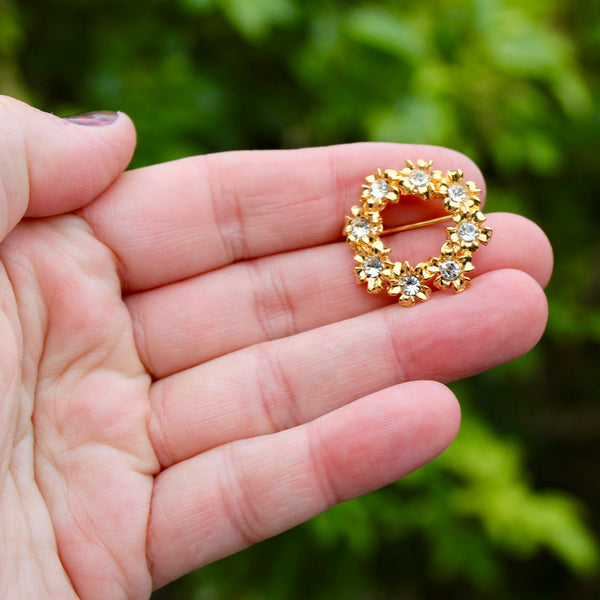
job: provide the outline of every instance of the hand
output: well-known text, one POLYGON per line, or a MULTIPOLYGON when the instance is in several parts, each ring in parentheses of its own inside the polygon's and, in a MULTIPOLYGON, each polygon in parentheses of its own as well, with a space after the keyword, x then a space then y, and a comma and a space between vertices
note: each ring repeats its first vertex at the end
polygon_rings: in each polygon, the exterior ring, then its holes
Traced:
MULTIPOLYGON (((192 158, 121 174, 134 148, 134 130, 124 114, 102 128, 69 123, 5 98, 0 107, 2 274, 0 284, 0 597, 13 598, 143 599, 159 586, 187 572, 296 525, 336 503, 390 483, 432 459, 452 441, 460 420, 458 403, 442 382, 464 377, 521 355, 538 341, 546 321, 546 305, 542 289, 552 269, 548 240, 534 224, 514 214, 489 215, 495 238, 476 255, 473 287, 464 294, 440 293, 415 308, 402 308, 390 299, 368 295, 354 280, 352 253, 340 239, 343 217, 357 198, 363 177, 378 167, 399 167, 406 158, 434 158, 437 169, 461 168, 482 186, 481 173, 463 156, 446 149, 388 144, 365 144, 282 152, 240 152, 192 158)), ((393 256, 415 263, 440 252, 443 225, 395 235, 393 256)), ((432 203, 406 203, 405 220, 431 217, 432 203)))

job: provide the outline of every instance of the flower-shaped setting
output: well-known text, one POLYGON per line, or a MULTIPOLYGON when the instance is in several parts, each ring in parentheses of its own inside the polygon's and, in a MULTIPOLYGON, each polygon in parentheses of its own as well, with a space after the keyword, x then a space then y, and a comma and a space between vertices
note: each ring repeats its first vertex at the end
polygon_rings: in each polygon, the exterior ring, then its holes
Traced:
POLYGON ((393 170, 389 169, 384 172, 380 169, 377 169, 376 173, 365 178, 367 183, 363 184, 362 199, 364 202, 365 212, 376 211, 381 210, 387 206, 388 202, 397 203, 399 200, 400 193, 398 181, 398 172, 393 170))
POLYGON ((345 217, 345 224, 343 232, 350 247, 357 249, 365 245, 369 245, 375 241, 383 229, 382 219, 379 212, 367 212, 363 211, 363 207, 354 205, 351 209, 352 216, 345 217))
POLYGON ((391 264, 388 259, 389 249, 385 248, 381 240, 377 240, 370 246, 361 253, 354 256, 354 260, 359 264, 355 268, 357 279, 359 283, 367 282, 367 289, 369 293, 380 293, 384 288, 384 283, 388 281, 391 275, 391 264))
POLYGON ((471 255, 467 253, 460 255, 457 247, 453 246, 449 248, 443 247, 442 252, 440 257, 432 257, 428 262, 425 271, 426 278, 434 278, 433 285, 439 289, 445 289, 452 287, 455 293, 459 293, 467 289, 470 285, 470 279, 466 274, 472 272, 474 268, 471 255))
POLYGON ((481 243, 486 244, 491 240, 492 229, 483 225, 487 217, 480 211, 479 187, 472 181, 464 182, 462 170, 448 171, 445 175, 440 171, 432 171, 432 161, 418 160, 416 165, 408 159, 402 171, 377 169, 376 173, 367 177, 360 196, 361 204, 351 207, 351 216, 346 216, 343 233, 349 246, 355 251, 356 276, 359 283, 366 283, 368 292, 377 294, 385 289, 390 296, 399 296, 398 301, 402 306, 414 306, 417 302, 429 300, 432 291, 429 282, 438 289, 452 288, 456 294, 469 288, 470 279, 467 275, 474 270, 472 256, 481 243), (390 249, 386 247, 380 238, 387 233, 415 228, 450 219, 454 220, 454 225, 446 229, 446 240, 442 247, 439 257, 433 257, 412 267, 408 262, 394 262, 389 259, 390 249), (398 202, 403 195, 417 195, 423 200, 441 200, 448 216, 385 230, 380 212, 389 204, 398 202))
POLYGON ((448 171, 442 181, 437 191, 444 198, 444 207, 448 212, 459 210, 464 207, 470 210, 474 209, 479 209, 481 202, 479 196, 481 192, 476 183, 472 181, 463 182, 464 176, 463 171, 459 169, 454 171, 448 171))
POLYGON ((431 294, 431 289, 425 284, 427 263, 419 263, 414 269, 407 261, 394 263, 391 272, 392 279, 387 293, 392 296, 399 296, 398 300, 401 305, 406 306, 412 306, 418 301, 424 301, 428 300, 431 294))
POLYGON ((482 225, 486 219, 485 215, 478 209, 472 209, 470 210, 465 207, 460 209, 453 217, 456 225, 446 229, 448 241, 454 245, 458 245, 463 250, 473 254, 478 248, 480 243, 487 245, 491 239, 492 233, 491 228, 482 225))
POLYGON ((416 166, 411 160, 406 159, 406 167, 399 172, 401 186, 405 194, 419 196, 425 200, 430 199, 437 191, 442 182, 443 176, 442 171, 431 171, 433 161, 427 161, 419 159, 416 166))

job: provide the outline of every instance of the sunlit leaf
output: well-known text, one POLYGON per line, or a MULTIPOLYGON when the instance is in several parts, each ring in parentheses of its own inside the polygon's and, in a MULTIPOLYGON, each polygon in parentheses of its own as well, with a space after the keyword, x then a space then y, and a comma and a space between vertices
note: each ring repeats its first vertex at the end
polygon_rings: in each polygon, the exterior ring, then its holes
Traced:
POLYGON ((244 35, 251 39, 256 39, 264 37, 272 26, 290 22, 296 14, 296 9, 293 0, 214 0, 219 3, 234 26, 244 35))

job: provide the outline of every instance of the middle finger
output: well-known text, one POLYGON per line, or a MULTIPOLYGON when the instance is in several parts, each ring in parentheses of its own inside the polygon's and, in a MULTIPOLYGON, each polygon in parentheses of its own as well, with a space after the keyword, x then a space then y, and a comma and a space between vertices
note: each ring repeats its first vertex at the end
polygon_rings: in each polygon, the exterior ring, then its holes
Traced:
MULTIPOLYGON (((163 377, 192 366, 251 345, 292 335, 340 320, 347 319, 394 302, 386 293, 378 297, 366 293, 365 287, 356 285, 353 270, 352 252, 343 242, 242 262, 202 275, 156 289, 127 296, 126 301, 132 315, 140 355, 147 369, 156 377, 163 377)), ((487 221, 494 230, 493 242, 474 255, 475 277, 493 269, 517 268, 531 274, 543 287, 547 282, 549 260, 539 259, 542 254, 550 255, 550 248, 544 233, 530 221, 513 214, 492 214, 487 221)), ((437 254, 444 238, 443 227, 432 227, 396 235, 389 242, 394 260, 408 260, 413 264, 437 254)))

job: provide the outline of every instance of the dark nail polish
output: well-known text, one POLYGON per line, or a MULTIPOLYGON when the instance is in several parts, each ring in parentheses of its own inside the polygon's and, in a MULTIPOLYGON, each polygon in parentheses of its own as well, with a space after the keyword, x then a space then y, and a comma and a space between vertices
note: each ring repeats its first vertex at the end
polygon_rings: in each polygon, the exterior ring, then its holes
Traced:
POLYGON ((118 112, 110 111, 93 111, 74 115, 70 115, 62 118, 66 121, 80 125, 89 126, 104 126, 112 124, 118 117, 118 112))

